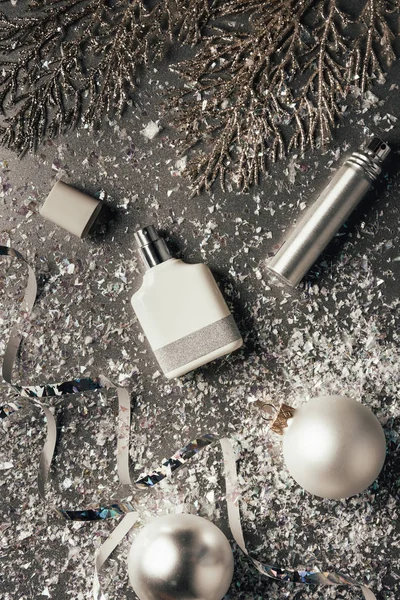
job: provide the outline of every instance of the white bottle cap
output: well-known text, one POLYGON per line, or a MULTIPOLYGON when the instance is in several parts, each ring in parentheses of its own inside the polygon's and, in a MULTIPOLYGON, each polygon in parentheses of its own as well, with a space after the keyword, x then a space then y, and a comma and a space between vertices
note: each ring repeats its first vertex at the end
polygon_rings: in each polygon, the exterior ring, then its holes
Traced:
POLYGON ((102 202, 68 185, 59 180, 53 187, 39 211, 44 218, 54 223, 78 237, 82 238, 87 235, 94 223, 102 207, 102 202))

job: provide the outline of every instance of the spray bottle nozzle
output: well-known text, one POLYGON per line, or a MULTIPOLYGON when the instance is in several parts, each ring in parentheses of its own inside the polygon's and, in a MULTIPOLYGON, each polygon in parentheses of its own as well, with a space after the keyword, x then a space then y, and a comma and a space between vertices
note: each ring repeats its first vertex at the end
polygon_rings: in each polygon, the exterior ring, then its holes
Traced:
POLYGON ((380 161, 378 162, 383 162, 390 152, 390 148, 388 144, 377 137, 373 137, 365 147, 365 151, 373 155, 373 159, 380 161))
POLYGON ((134 235, 135 241, 138 247, 146 269, 149 269, 155 266, 172 258, 164 240, 158 234, 154 226, 150 225, 139 230, 134 235))

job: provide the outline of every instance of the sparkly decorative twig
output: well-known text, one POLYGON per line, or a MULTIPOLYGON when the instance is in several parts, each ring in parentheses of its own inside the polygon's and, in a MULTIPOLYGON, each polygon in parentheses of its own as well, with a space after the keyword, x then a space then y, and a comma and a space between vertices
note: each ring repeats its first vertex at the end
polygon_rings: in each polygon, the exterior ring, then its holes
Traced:
MULTIPOLYGON (((237 30, 228 33, 219 31, 212 33, 194 59, 179 64, 176 68, 190 87, 176 100, 177 115, 174 123, 184 136, 183 152, 203 141, 206 147, 205 153, 197 155, 188 165, 188 171, 197 190, 209 189, 218 176, 223 188, 228 170, 237 185, 245 188, 258 181, 260 173, 265 172, 268 159, 274 160, 285 152, 281 125, 290 118, 289 106, 292 100, 292 94, 288 85, 291 75, 298 67, 298 58, 307 48, 301 37, 302 27, 299 21, 314 2, 293 0, 259 3, 249 32, 237 30)), ((226 17, 233 8, 230 4, 223 12, 226 17)), ((246 3, 251 5, 253 11, 255 3, 246 3)))
POLYGON ((398 11, 400 7, 398 0, 391 3, 384 0, 368 0, 365 4, 360 16, 360 21, 362 25, 362 31, 356 40, 354 47, 350 64, 351 68, 350 72, 353 79, 360 76, 360 87, 362 92, 367 90, 372 79, 383 79, 385 70, 392 64, 396 57, 393 47, 393 43, 395 36, 387 21, 387 17, 391 12, 398 11))
POLYGON ((36 148, 46 136, 53 137, 74 127, 81 121, 94 125, 98 124, 106 113, 122 113, 127 106, 132 104, 139 68, 161 58, 168 44, 177 39, 180 43, 194 44, 200 39, 202 29, 210 17, 212 4, 201 0, 159 0, 150 10, 143 0, 123 0, 113 4, 100 0, 44 0, 31 2, 24 18, 8 17, 0 8, 0 117, 0 143, 22 153, 36 148))
POLYGON ((234 3, 228 1, 218 14, 227 20, 248 10, 250 26, 245 28, 229 26, 213 30, 204 37, 203 44, 195 57, 174 67, 186 81, 186 88, 175 100, 174 123, 182 135, 182 153, 195 148, 187 167, 195 192, 210 188, 218 178, 224 188, 228 179, 244 189, 258 180, 260 173, 268 169, 268 163, 284 155, 286 151, 296 148, 303 152, 308 147, 327 144, 340 114, 343 102, 357 85, 363 93, 375 79, 380 79, 395 57, 393 46, 394 34, 389 23, 389 14, 400 10, 399 1, 367 0, 356 16, 339 8, 337 0, 319 0, 305 1, 277 0, 270 2, 243 1, 234 3))
POLYGON ((194 193, 210 188, 217 179, 224 189, 228 181, 243 189, 257 182, 269 165, 294 147, 302 152, 308 147, 326 144, 341 113, 343 102, 357 86, 363 94, 375 80, 382 81, 385 71, 395 59, 393 22, 397 21, 391 13, 400 13, 400 0, 364 0, 363 6, 353 16, 351 2, 346 10, 339 8, 339 0, 161 0, 149 3, 144 0, 122 0, 115 2, 100 0, 32 0, 23 19, 6 15, 10 12, 0 8, 0 143, 18 151, 34 150, 44 138, 62 133, 82 122, 98 126, 105 114, 119 114, 133 104, 139 69, 163 58, 168 45, 176 43, 195 45, 202 41, 194 57, 174 66, 186 86, 173 95, 171 120, 181 134, 181 152, 189 152, 187 172, 192 181, 194 193))

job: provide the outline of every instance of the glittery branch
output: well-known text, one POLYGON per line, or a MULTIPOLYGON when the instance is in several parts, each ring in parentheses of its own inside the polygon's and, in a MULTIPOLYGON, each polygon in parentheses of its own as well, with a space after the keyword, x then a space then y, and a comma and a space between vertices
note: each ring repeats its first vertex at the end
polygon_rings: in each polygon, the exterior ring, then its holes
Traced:
POLYGON ((2 74, 0 78, 0 110, 5 117, 0 130, 2 144, 22 152, 28 150, 35 150, 45 135, 54 136, 76 125, 81 115, 82 91, 78 82, 81 68, 81 53, 90 31, 97 26, 102 3, 100 0, 76 0, 67 4, 61 1, 55 2, 51 7, 47 1, 41 9, 36 2, 30 13, 23 18, 7 20, 3 14, 0 24, 0 43, 2 74))
POLYGON ((322 6, 313 29, 313 36, 315 41, 306 53, 302 68, 303 72, 310 74, 296 101, 297 107, 293 115, 295 126, 295 131, 289 143, 289 148, 299 147, 303 152, 306 146, 314 147, 317 140, 324 146, 330 138, 335 119, 340 113, 340 101, 345 95, 344 84, 346 80, 346 68, 341 57, 346 54, 347 47, 343 30, 347 22, 347 15, 338 9, 336 5, 336 0, 329 0, 326 4, 326 12, 322 6))
POLYGON ((393 22, 400 9, 400 0, 366 0, 356 15, 350 2, 344 11, 336 0, 158 0, 151 3, 140 0, 122 0, 115 2, 100 0, 38 0, 30 2, 24 18, 8 17, 0 9, 0 143, 18 151, 35 150, 43 139, 67 131, 82 122, 98 126, 105 114, 117 115, 133 104, 139 69, 164 57, 169 46, 176 44, 198 45, 196 56, 173 67, 182 79, 183 87, 172 95, 172 121, 182 136, 181 151, 189 153, 187 172, 192 181, 194 193, 210 188, 217 179, 223 188, 228 181, 243 189, 257 182, 269 165, 294 147, 302 152, 308 147, 326 144, 341 113, 343 103, 356 86, 364 93, 375 80, 382 80, 385 71, 395 59, 393 22))
POLYGON ((390 67, 396 56, 392 46, 395 36, 388 23, 387 18, 390 13, 400 10, 400 3, 397 1, 393 2, 389 2, 385 0, 368 0, 365 4, 360 16, 360 23, 362 26, 362 31, 355 41, 355 43, 349 64, 350 70, 349 69, 350 76, 353 80, 358 78, 360 87, 362 92, 366 91, 370 84, 371 80, 383 78, 386 68, 390 67))
POLYGON ((227 18, 248 10, 250 26, 246 28, 231 25, 209 32, 195 57, 175 67, 187 84, 180 96, 176 97, 173 121, 182 135, 182 153, 193 148, 187 169, 195 192, 210 188, 218 178, 223 188, 228 178, 240 188, 245 188, 258 180, 260 174, 268 169, 268 163, 284 155, 287 149, 297 148, 302 152, 308 147, 326 144, 340 115, 343 102, 356 85, 364 92, 374 80, 382 77, 383 71, 395 58, 393 47, 394 34, 388 23, 389 14, 400 9, 399 1, 368 0, 356 16, 339 9, 337 0, 288 1, 258 2, 227 2, 218 15, 227 18))
MULTIPOLYGON (((201 142, 205 143, 205 153, 195 157, 187 166, 196 189, 209 188, 218 177, 223 188, 227 172, 232 173, 232 179, 241 187, 247 187, 258 180, 260 174, 266 170, 267 158, 276 159, 284 154, 284 143, 280 126, 288 117, 288 106, 292 96, 287 84, 291 71, 295 71, 298 66, 298 56, 306 49, 301 37, 300 19, 312 2, 292 2, 258 3, 261 14, 255 15, 251 30, 247 32, 236 29, 227 33, 221 30, 211 34, 195 58, 177 65, 176 69, 187 82, 189 88, 176 101, 177 114, 175 124, 184 137, 183 152, 201 142)), ((230 3, 223 12, 227 16, 231 10, 238 13, 238 6, 234 9, 230 3)), ((255 4, 248 2, 245 6, 254 8, 255 4)))
POLYGON ((194 44, 200 39, 202 28, 210 17, 212 4, 201 0, 160 0, 150 10, 143 0, 123 0, 113 4, 99 0, 46 0, 32 3, 24 18, 8 18, 0 10, 0 114, 3 118, 0 122, 0 139, 2 144, 18 151, 35 150, 46 135, 52 137, 74 127, 81 121, 91 124, 98 124, 105 113, 121 113, 132 102, 137 83, 138 68, 162 57, 168 44, 177 39, 182 43, 194 44))

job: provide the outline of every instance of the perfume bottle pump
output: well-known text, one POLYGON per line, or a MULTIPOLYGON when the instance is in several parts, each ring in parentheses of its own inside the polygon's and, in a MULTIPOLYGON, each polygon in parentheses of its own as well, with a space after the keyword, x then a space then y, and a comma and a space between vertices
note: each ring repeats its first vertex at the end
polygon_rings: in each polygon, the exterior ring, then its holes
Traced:
POLYGON ((381 166, 384 160, 390 152, 388 144, 377 138, 372 138, 366 146, 358 151, 353 153, 338 170, 331 181, 316 201, 307 211, 274 257, 267 263, 267 269, 280 279, 293 287, 297 285, 348 217, 370 188, 372 183, 381 174, 381 166))
POLYGON ((171 256, 164 240, 159 237, 154 227, 150 226, 139 230, 134 237, 146 269, 141 287, 132 297, 131 303, 144 332, 163 372, 168 379, 180 376, 239 348, 243 343, 240 333, 227 305, 209 268, 203 264, 188 264, 171 256))

